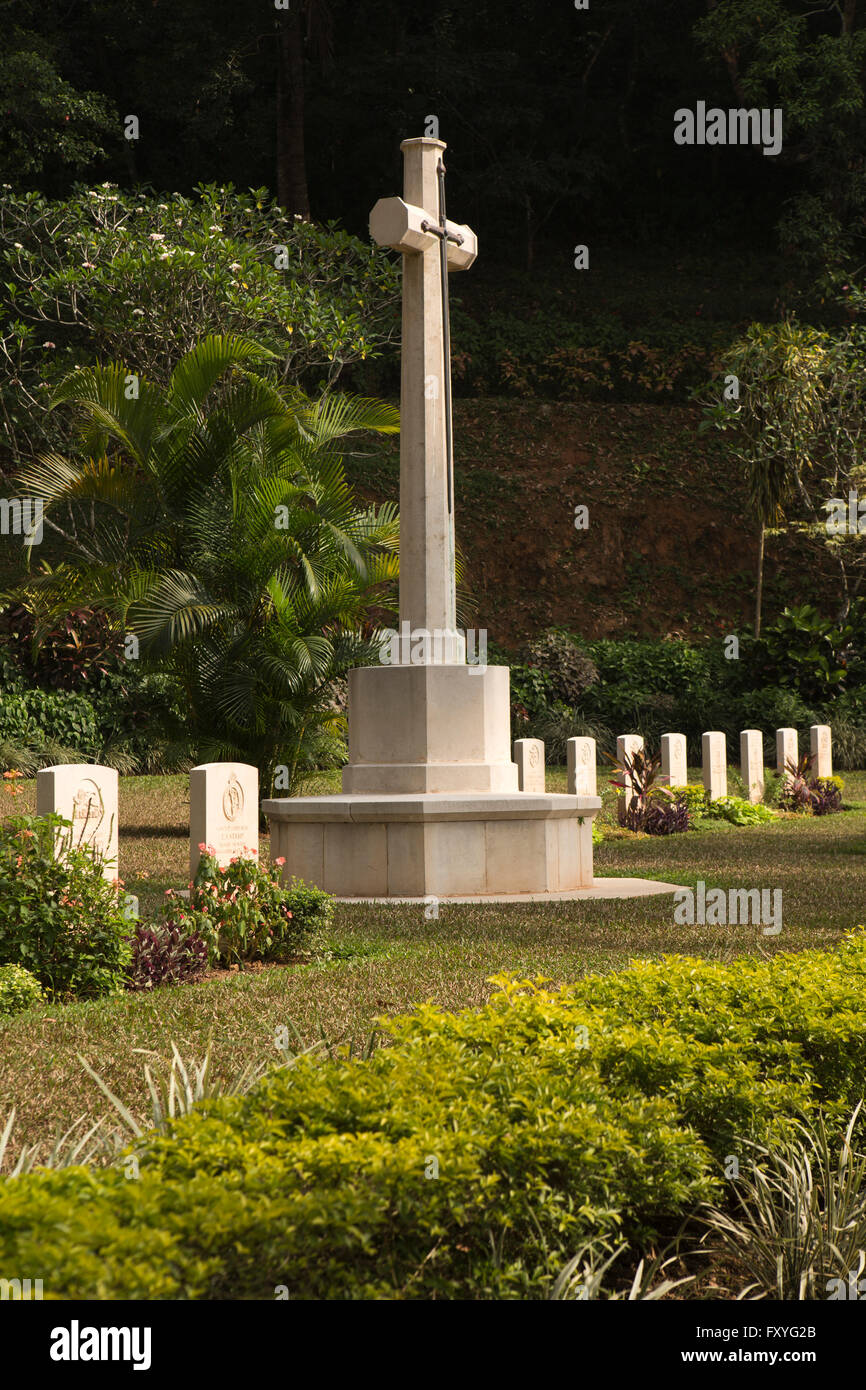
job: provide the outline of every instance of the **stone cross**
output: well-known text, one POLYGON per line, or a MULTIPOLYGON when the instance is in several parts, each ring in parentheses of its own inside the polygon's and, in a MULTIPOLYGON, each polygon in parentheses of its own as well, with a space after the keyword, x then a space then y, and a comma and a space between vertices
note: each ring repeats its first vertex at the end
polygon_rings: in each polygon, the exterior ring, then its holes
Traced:
POLYGON ((450 365, 446 270, 467 269, 477 257, 477 238, 469 228, 446 220, 444 206, 444 141, 422 137, 404 140, 404 196, 378 200, 370 215, 370 233, 377 243, 403 252, 400 468, 400 552, 399 613, 401 625, 432 634, 434 641, 426 643, 427 664, 463 664, 466 644, 456 633, 455 564, 450 365), (435 633, 446 634, 445 640, 435 641, 435 633))

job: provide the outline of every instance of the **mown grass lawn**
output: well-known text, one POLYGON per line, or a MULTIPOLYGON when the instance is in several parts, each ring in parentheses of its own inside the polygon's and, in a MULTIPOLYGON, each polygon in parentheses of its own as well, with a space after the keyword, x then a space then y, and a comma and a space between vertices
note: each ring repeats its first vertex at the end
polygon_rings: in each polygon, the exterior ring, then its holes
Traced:
MULTIPOLYGON (((44 1007, 0 1024, 0 1117, 16 1106, 16 1143, 44 1143, 83 1115, 105 1115, 109 1105, 77 1059, 80 1052, 133 1111, 147 1114, 143 1064, 168 1058, 174 1041, 185 1058, 202 1058, 210 1043, 217 1072, 231 1077, 246 1064, 276 1060, 275 1029, 291 1023, 307 1044, 323 1036, 333 1045, 363 1045, 379 1017, 404 1011, 426 999, 448 1008, 477 1007, 491 994, 490 976, 505 971, 563 981, 589 970, 611 970, 634 958, 674 952, 726 959, 745 952, 772 953, 834 943, 845 930, 866 920, 866 773, 846 773, 845 813, 823 818, 784 818, 764 826, 736 828, 725 823, 705 822, 688 834, 666 838, 634 837, 613 828, 613 796, 604 793, 605 842, 595 850, 597 875, 653 877, 682 884, 783 890, 783 931, 766 938, 758 926, 676 926, 671 896, 575 903, 441 907, 438 919, 428 921, 422 906, 338 904, 326 959, 307 964, 222 974, 201 983, 98 1002, 44 1007)), ((188 796, 186 776, 120 779, 120 872, 128 890, 139 897, 143 913, 153 913, 167 888, 184 885, 187 874, 188 796)), ((16 812, 34 810, 35 790, 31 781, 13 806, 16 812)), ((311 792, 334 790, 335 777, 322 774, 306 788, 311 792)), ((548 790, 566 790, 564 769, 551 769, 548 790)))

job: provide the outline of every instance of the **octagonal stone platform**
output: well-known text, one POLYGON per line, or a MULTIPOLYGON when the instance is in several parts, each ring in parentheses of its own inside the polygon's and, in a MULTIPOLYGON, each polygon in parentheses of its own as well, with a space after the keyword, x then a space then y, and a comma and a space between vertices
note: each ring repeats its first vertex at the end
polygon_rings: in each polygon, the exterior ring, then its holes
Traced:
POLYGON ((283 879, 298 876, 341 898, 475 898, 482 900, 511 895, 558 895, 593 886, 591 823, 601 806, 600 798, 565 794, 477 793, 361 794, 264 800, 263 809, 270 821, 272 858, 284 856, 283 879))

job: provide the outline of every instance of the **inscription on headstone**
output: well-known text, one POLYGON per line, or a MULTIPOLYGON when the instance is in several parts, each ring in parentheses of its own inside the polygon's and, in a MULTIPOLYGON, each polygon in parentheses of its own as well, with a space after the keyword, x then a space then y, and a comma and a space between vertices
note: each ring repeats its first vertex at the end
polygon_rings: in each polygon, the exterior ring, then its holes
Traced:
POLYGON ((517 739, 513 746, 513 756, 518 768, 518 789, 524 792, 545 793, 545 773, 544 742, 539 739, 517 739))
POLYGON ((668 733, 661 736, 661 766, 660 783, 669 786, 685 786, 688 781, 686 736, 678 733, 668 733))
POLYGON ((567 740, 567 792, 572 794, 597 796, 596 745, 595 739, 588 737, 575 737, 567 740))
POLYGON ((742 730, 740 737, 740 750, 741 778, 746 788, 748 800, 755 803, 763 801, 765 787, 763 753, 763 736, 760 730, 742 730))
POLYGON ((67 847, 87 850, 103 862, 105 878, 112 881, 118 877, 118 774, 115 769, 86 764, 64 764, 45 768, 37 773, 37 814, 41 816, 55 812, 71 822, 71 829, 62 830, 58 836, 56 850, 61 855, 67 847))
POLYGON ((798 763, 798 739, 797 730, 793 728, 781 728, 776 731, 777 771, 780 776, 786 780, 789 775, 788 764, 796 767, 798 763))
POLYGON ((726 740, 723 732, 712 731, 702 734, 702 770, 704 787, 710 801, 727 795, 727 775, 726 740))
POLYGON ((822 725, 812 725, 810 729, 810 735, 812 762, 811 772, 813 777, 822 778, 832 778, 832 738, 830 726, 822 725))
POLYGON ((238 763, 210 763, 194 768, 190 774, 190 879, 194 878, 201 855, 200 844, 212 846, 218 863, 223 866, 244 853, 257 855, 259 806, 257 767, 238 763))

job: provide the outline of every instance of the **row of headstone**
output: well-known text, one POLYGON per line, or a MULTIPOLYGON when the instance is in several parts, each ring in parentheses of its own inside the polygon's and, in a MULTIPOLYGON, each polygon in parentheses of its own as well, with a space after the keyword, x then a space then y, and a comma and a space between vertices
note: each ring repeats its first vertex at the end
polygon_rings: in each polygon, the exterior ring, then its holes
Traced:
MULTIPOLYGON (((37 815, 56 813, 72 823, 71 830, 57 838, 56 853, 61 856, 68 848, 88 850, 103 862, 105 877, 111 882, 119 877, 118 852, 118 772, 111 768, 86 764, 65 764, 45 768, 37 773, 37 815)), ((190 774, 190 880, 194 877, 201 855, 200 845, 211 846, 221 867, 245 852, 258 855, 259 794, 258 771, 254 766, 238 763, 209 763, 194 768, 190 774)))
MULTIPOLYGON (((588 736, 567 739, 567 789, 570 794, 597 796, 596 741, 588 736)), ((717 730, 702 734, 702 782, 711 801, 727 796, 727 752, 725 735, 717 730)), ((750 802, 761 802, 765 787, 762 731, 743 730, 740 736, 740 758, 741 774, 750 802)), ((539 739, 519 739, 514 742, 514 759, 518 768, 519 791, 543 793, 545 789, 545 765, 544 742, 539 739)), ((686 735, 679 733, 669 733, 662 736, 660 782, 668 786, 684 786, 688 781, 686 735)), ((822 778, 832 777, 832 739, 830 726, 815 725, 810 728, 812 764, 811 776, 822 778)), ((789 775, 789 768, 798 764, 798 737, 796 729, 784 728, 776 732, 777 771, 783 778, 789 775)), ((617 737, 617 757, 620 762, 645 748, 642 736, 631 734, 617 737)), ((630 797, 630 779, 626 773, 623 796, 630 797)))

